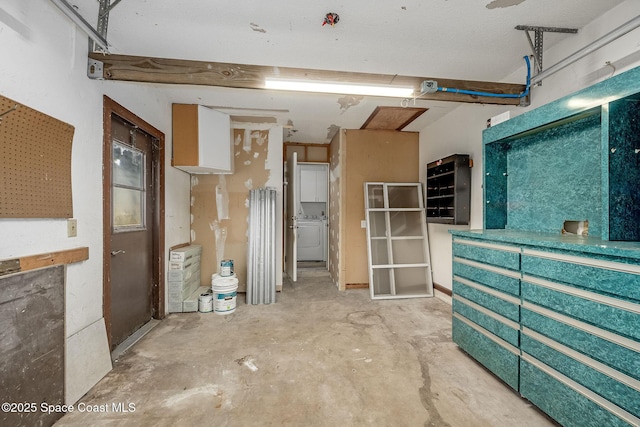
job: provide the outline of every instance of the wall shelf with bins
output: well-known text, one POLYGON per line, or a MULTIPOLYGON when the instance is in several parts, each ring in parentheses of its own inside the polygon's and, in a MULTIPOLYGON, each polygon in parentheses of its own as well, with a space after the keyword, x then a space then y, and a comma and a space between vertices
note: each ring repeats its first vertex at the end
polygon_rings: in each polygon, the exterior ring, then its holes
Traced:
POLYGON ((426 208, 427 222, 461 225, 469 224, 470 214, 470 163, 469 156, 457 154, 427 164, 426 183, 426 208))

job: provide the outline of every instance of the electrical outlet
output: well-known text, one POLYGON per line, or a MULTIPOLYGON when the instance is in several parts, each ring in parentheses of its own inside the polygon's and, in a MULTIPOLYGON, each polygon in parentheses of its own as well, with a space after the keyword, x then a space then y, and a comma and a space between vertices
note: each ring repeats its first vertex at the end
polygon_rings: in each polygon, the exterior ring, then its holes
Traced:
POLYGON ((77 235, 77 220, 75 219, 68 219, 67 223, 67 227, 68 237, 76 237, 77 235))
POLYGON ((366 220, 361 220, 361 228, 366 228, 366 220))

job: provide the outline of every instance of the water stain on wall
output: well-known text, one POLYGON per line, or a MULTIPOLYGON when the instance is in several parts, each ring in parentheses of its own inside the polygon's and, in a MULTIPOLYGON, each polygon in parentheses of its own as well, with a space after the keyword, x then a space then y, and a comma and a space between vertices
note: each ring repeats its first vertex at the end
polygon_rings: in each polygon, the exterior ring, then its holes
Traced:
POLYGON ((337 101, 340 106, 341 114, 343 113, 351 107, 354 106, 358 105, 364 98, 364 96, 346 95, 340 98, 337 101))
POLYGON ((325 137, 329 140, 333 139, 333 137, 337 134, 340 129, 341 128, 337 125, 333 124, 327 128, 327 137, 325 137))

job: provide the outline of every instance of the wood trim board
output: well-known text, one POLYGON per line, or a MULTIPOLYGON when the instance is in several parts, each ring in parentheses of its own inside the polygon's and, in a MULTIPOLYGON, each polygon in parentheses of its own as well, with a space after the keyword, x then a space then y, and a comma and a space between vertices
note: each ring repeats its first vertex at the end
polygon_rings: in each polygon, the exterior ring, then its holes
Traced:
MULTIPOLYGON (((438 82, 438 86, 472 91, 511 94, 519 94, 525 91, 525 85, 508 83, 448 79, 444 78, 421 77, 338 71, 227 63, 111 54, 107 55, 97 52, 91 52, 88 57, 103 64, 103 79, 155 83, 216 86, 234 88, 257 89, 265 90, 264 83, 265 78, 330 81, 337 81, 347 83, 362 83, 384 85, 412 86, 418 94, 423 80, 434 80, 438 82)), ((522 101, 528 102, 529 96, 523 99, 490 97, 439 91, 421 95, 417 99, 473 103, 503 105, 520 105, 522 101)))
POLYGON ((0 260, 0 276, 37 269, 45 267, 50 267, 55 265, 70 264, 84 261, 89 259, 89 247, 81 247, 77 248, 21 257, 12 259, 0 260))

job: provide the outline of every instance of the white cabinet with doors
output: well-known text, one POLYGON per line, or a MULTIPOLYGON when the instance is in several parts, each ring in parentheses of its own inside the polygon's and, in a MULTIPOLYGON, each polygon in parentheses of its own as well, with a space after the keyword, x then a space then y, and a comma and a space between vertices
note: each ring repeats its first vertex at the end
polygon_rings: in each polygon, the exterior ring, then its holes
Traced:
POLYGON ((328 190, 328 164, 299 164, 300 176, 300 202, 327 202, 328 190))
POLYGON ((230 116, 207 107, 199 105, 173 104, 172 108, 173 118, 173 145, 172 166, 189 173, 196 174, 233 173, 233 142, 230 116))

